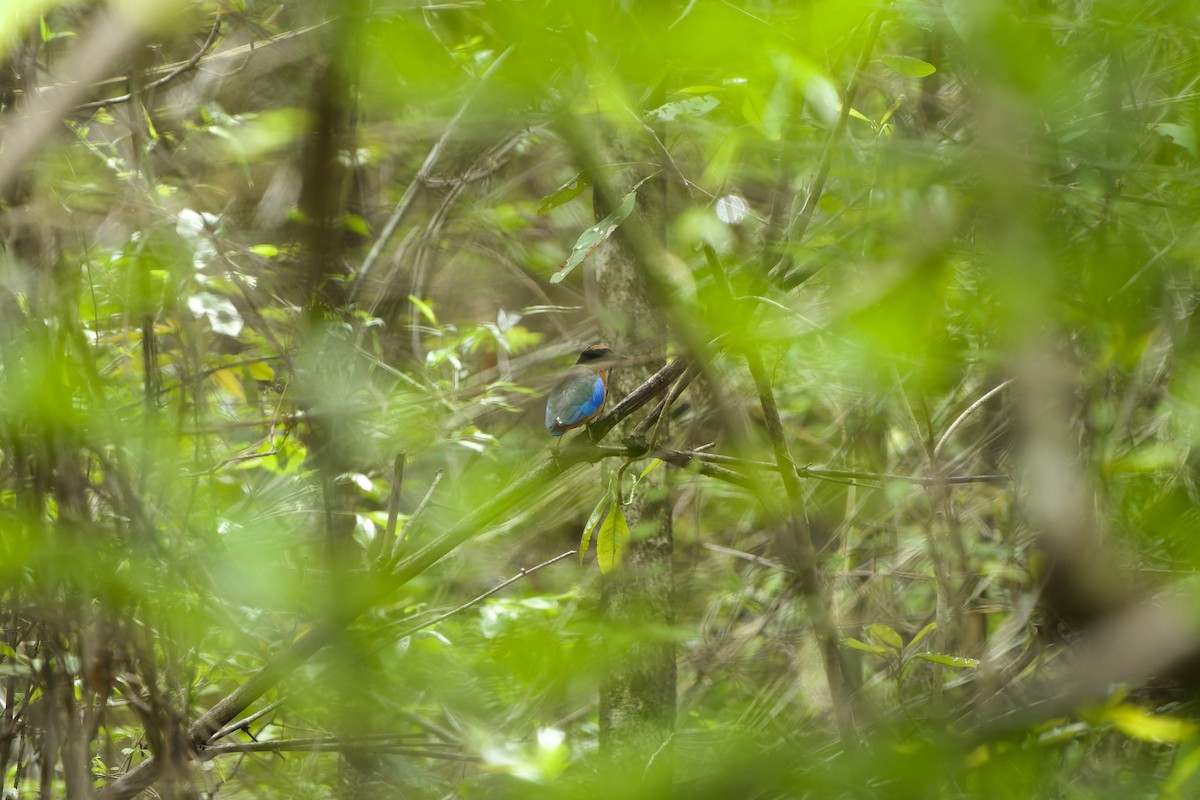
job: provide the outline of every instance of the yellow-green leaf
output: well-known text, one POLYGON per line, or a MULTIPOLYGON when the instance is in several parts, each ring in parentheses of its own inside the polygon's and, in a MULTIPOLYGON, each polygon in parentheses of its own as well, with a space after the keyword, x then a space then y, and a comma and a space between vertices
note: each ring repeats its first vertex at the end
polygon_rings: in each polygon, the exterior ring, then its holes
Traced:
POLYGON ((872 645, 853 638, 846 638, 842 640, 842 644, 847 647, 878 656, 886 658, 890 652, 887 648, 877 645, 872 645))
POLYGON ((410 294, 407 298, 413 306, 417 308, 420 313, 434 326, 438 326, 437 320, 431 305, 423 301, 415 296, 410 294))
POLYGON ((590 543, 593 532, 596 528, 605 512, 612 499, 611 492, 606 492, 597 503, 590 515, 585 525, 581 539, 578 553, 580 562, 582 564, 590 543))
POLYGON ((937 628, 937 623, 935 621, 928 624, 917 633, 907 645, 908 648, 912 648, 916 645, 937 628))
POLYGON ((936 67, 920 59, 908 56, 883 56, 882 61, 893 70, 908 77, 919 78, 927 76, 936 72, 936 67))
POLYGON ((596 543, 598 564, 602 573, 607 574, 617 567, 620 563, 628 544, 630 537, 629 529, 618 501, 614 497, 609 506, 609 512, 599 529, 596 543))
POLYGON ((644 470, 639 474, 638 479, 640 480, 659 467, 663 465, 664 462, 660 459, 655 458, 651 460, 644 470))
POLYGON ((1154 714, 1136 705, 1124 704, 1112 709, 1105 715, 1115 728, 1127 736, 1143 741, 1165 743, 1178 743, 1195 739, 1199 730, 1196 723, 1180 718, 1154 714))
POLYGON ((212 373, 212 378, 215 383, 231 395, 240 400, 245 400, 245 392, 243 387, 237 376, 232 369, 219 369, 212 373))
POLYGON ((964 669, 977 668, 980 662, 976 659, 929 652, 915 654, 915 657, 920 659, 950 667, 964 669))
POLYGON ((271 366, 264 362, 253 362, 247 365, 248 372, 253 379, 257 381, 269 382, 274 379, 274 372, 271 366))
POLYGON ((900 650, 904 647, 902 640, 898 633, 887 625, 876 623, 868 626, 867 631, 872 638, 881 643, 896 650, 900 650))

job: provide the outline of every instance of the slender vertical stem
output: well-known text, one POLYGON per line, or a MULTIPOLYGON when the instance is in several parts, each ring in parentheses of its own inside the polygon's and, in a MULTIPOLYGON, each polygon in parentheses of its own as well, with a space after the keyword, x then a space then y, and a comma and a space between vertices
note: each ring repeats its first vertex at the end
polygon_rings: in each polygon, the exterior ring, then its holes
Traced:
MULTIPOLYGON (((795 464, 790 454, 770 379, 761 357, 754 348, 745 348, 743 354, 757 391, 774 457, 788 500, 789 525, 798 548, 798 563, 794 565, 797 578, 821 652, 826 679, 829 686, 836 721, 841 739, 845 748, 857 748, 859 743, 851 706, 851 694, 848 683, 849 667, 843 658, 837 624, 832 604, 823 591, 816 563, 816 553, 805 508, 805 501, 795 464)), ((705 253, 714 278, 714 282, 724 301, 732 305, 736 302, 716 252, 711 246, 705 246, 705 253)))
POLYGON ((878 38, 881 26, 890 1, 889 0, 874 13, 867 36, 842 100, 839 116, 827 140, 815 175, 809 185, 803 205, 787 236, 788 241, 799 241, 804 237, 823 193, 838 142, 843 138, 850 116, 852 105, 858 93, 862 78, 878 38))

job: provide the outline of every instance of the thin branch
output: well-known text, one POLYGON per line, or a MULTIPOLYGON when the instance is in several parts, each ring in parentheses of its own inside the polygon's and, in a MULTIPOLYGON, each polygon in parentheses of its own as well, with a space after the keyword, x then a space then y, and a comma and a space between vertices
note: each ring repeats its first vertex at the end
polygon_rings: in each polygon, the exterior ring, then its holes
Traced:
POLYGON ((246 717, 220 729, 210 737, 209 742, 213 742, 225 737, 239 730, 248 728, 251 724, 282 706, 289 697, 285 696, 268 705, 262 709, 246 717))
MULTIPOLYGON (((804 466, 795 468, 798 477, 861 485, 860 481, 870 481, 878 485, 886 481, 903 482, 923 486, 976 484, 981 483, 1012 483, 1012 477, 1006 474, 987 474, 937 477, 918 476, 823 467, 804 466)), ((714 464, 726 464, 753 470, 767 470, 776 471, 780 468, 775 463, 695 450, 672 450, 657 448, 653 455, 673 464, 692 460, 714 464), (671 459, 665 458, 663 453, 672 455, 671 459)))
POLYGON ((397 743, 368 739, 339 739, 332 737, 316 737, 303 739, 284 739, 258 742, 254 741, 211 746, 198 755, 200 761, 207 761, 222 755, 241 753, 298 751, 309 752, 350 751, 371 752, 474 763, 482 761, 479 756, 441 750, 431 750, 415 747, 410 743, 397 743))
POLYGON ((541 563, 529 568, 523 568, 516 574, 473 599, 455 608, 407 630, 397 636, 397 640, 403 639, 472 607, 517 581, 533 573, 564 559, 576 554, 576 550, 572 549, 541 563))
POLYGON ((710 543, 704 543, 703 547, 709 551, 731 556, 746 561, 771 569, 781 571, 788 571, 788 568, 782 564, 756 555, 710 543))
POLYGON ((1013 383, 1017 379, 1011 378, 998 385, 979 398, 960 414, 941 436, 933 449, 933 459, 936 460, 942 448, 951 436, 965 420, 969 415, 995 395, 1013 383))
POLYGON ((675 359, 653 375, 621 401, 606 415, 588 427, 593 441, 597 442, 615 426, 654 397, 663 392, 688 369, 689 363, 684 359, 675 359))
MULTIPOLYGON (((851 706, 850 671, 843 654, 835 611, 828 597, 823 593, 811 531, 805 509, 805 499, 798 478, 798 471, 790 453, 770 379, 759 351, 753 346, 744 349, 743 355, 759 396, 767 433, 788 502, 788 520, 799 551, 795 573, 821 653, 825 676, 831 696, 834 716, 842 746, 848 750, 858 748, 859 741, 851 706)), ((736 303, 722 264, 714 248, 707 244, 704 249, 716 287, 723 300, 732 307, 736 303)))
POLYGON ((376 561, 383 556, 384 552, 389 552, 388 543, 395 542, 395 538, 399 509, 400 494, 402 485, 406 458, 406 453, 398 453, 394 460, 392 480, 387 509, 388 514, 385 529, 377 544, 374 548, 373 556, 376 561))
POLYGON ((801 478, 867 480, 878 482, 887 481, 905 482, 923 486, 958 485, 985 483, 1012 483, 1012 476, 1005 474, 990 474, 940 477, 928 477, 825 468, 813 467, 798 467, 797 474, 801 478))
MULTIPOLYGON (((650 454, 668 464, 711 478, 735 485, 753 492, 757 489, 756 482, 752 477, 699 460, 692 452, 684 452, 671 450, 663 448, 655 448, 650 454)), ((626 457, 636 457, 642 454, 634 450, 627 451, 626 457)))
POLYGON ((495 59, 484 72, 474 88, 451 119, 399 200, 377 239, 373 244, 354 280, 347 297, 352 301, 357 297, 366 278, 375 266, 420 189, 440 158, 450 138, 469 106, 512 51, 511 45, 495 59))
POLYGON ((690 367, 679 379, 670 393, 660 401, 647 417, 641 421, 624 441, 628 444, 644 442, 645 436, 650 427, 653 426, 653 433, 650 437, 649 443, 651 448, 656 448, 663 419, 669 410, 694 379, 696 375, 696 371, 690 367))
MULTIPOLYGON (((222 16, 218 15, 205 41, 197 52, 190 58, 165 75, 143 86, 142 91, 158 88, 167 84, 174 80, 184 73, 196 67, 204 56, 208 53, 215 44, 219 35, 222 16)), ((120 96, 84 103, 76 106, 76 111, 86 111, 128 102, 133 98, 134 93, 130 92, 120 96)))
POLYGON ((444 470, 439 469, 435 474, 426 493, 403 527, 397 534, 392 546, 389 558, 389 563, 394 563, 399 557, 403 541, 407 535, 413 528, 427 506, 429 501, 444 475, 444 470))

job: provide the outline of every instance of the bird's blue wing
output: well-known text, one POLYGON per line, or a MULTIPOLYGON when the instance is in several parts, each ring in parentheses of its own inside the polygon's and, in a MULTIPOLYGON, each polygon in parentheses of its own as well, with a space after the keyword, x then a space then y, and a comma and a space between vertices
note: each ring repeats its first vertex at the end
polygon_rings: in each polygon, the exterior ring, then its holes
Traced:
POLYGON ((591 370, 581 371, 570 375, 552 390, 548 398, 545 425, 552 435, 558 435, 589 420, 598 413, 604 404, 606 393, 605 385, 600 375, 591 370))
POLYGON ((606 393, 606 387, 604 382, 598 374, 593 381, 592 392, 588 400, 578 408, 581 413, 580 420, 589 418, 595 415, 602 407, 605 401, 606 393))

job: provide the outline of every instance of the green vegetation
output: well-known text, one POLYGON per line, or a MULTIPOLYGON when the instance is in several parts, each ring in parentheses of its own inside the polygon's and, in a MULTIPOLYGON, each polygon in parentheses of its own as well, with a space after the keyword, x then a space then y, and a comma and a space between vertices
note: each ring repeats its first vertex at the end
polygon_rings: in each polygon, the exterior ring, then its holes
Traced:
POLYGON ((1191 326, 1200 296, 1200 155, 1197 151, 1200 14, 1185 0, 429 1, 124 0, 110 5, 0 2, 0 780, 13 797, 207 797, 1188 798, 1200 792, 1197 458, 1200 429, 1200 348, 1191 326), (605 417, 556 441, 543 428, 544 394, 585 346, 603 340, 618 353, 605 417))

